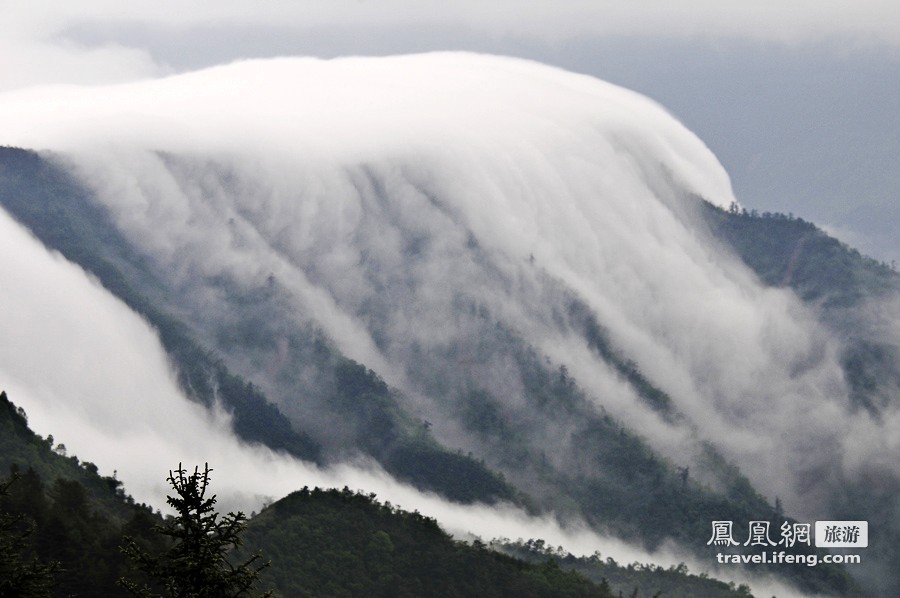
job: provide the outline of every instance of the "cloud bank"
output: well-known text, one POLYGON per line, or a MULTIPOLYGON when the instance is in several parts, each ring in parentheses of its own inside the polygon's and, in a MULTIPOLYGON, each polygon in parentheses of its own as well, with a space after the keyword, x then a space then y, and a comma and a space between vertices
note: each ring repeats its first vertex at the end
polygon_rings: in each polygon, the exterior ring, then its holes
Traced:
MULTIPOLYGON (((210 412, 181 396, 155 331, 78 267, 42 247, 31 235, 0 209, 0 314, 0 380, 12 399, 27 410, 32 428, 42 433, 55 432, 70 452, 94 461, 106 475, 116 470, 127 491, 139 501, 163 508, 168 487, 163 482, 170 465, 210 462, 214 469, 212 479, 222 510, 254 510, 303 486, 344 487, 378 493, 379 498, 437 519, 447 531, 464 538, 475 534, 482 538, 543 538, 580 556, 599 551, 622 562, 654 562, 668 567, 685 561, 687 557, 669 549, 652 554, 613 538, 603 537, 578 524, 563 525, 552 516, 536 519, 513 507, 462 506, 398 483, 372 463, 341 465, 324 470, 257 446, 244 445, 232 435, 228 415, 218 411, 210 412)), ((695 571, 708 570, 708 565, 687 560, 695 571)), ((737 570, 732 577, 741 584, 749 578, 737 570)))
POLYGON ((413 346, 435 346, 457 336, 450 302, 456 290, 483 305, 572 372, 601 403, 633 429, 654 431, 649 440, 660 450, 687 460, 686 437, 715 441, 770 497, 781 496, 790 509, 815 509, 842 474, 843 446, 878 437, 877 451, 895 451, 890 436, 864 414, 850 414, 835 343, 791 293, 761 287, 747 271, 709 243, 691 224, 684 197, 693 194, 723 206, 734 200, 727 175, 703 143, 652 102, 632 92, 586 77, 518 60, 459 54, 433 54, 385 59, 282 59, 246 62, 163 79, 108 87, 59 87, 11 92, 0 97, 3 143, 69 152, 123 231, 189 296, 211 297, 193 286, 222 275, 250 289, 274 275, 305 316, 314 319, 343 351, 414 395, 423 391, 404 379, 404 362, 413 346), (621 385, 573 331, 559 328, 542 296, 538 272, 546 272, 585 301, 619 346, 693 423, 691 429, 665 424, 621 385), (796 487, 798 478, 818 480, 812 487, 796 487), (472 248, 492 262, 487 270, 472 248), (424 253, 410 262, 410 246, 424 253))
POLYGON ((116 469, 128 492, 138 499, 161 508, 168 490, 164 480, 168 469, 181 461, 188 465, 208 461, 214 468, 214 488, 225 508, 255 509, 303 486, 348 486, 378 493, 381 499, 434 516, 455 533, 476 533, 488 538, 532 534, 566 545, 577 554, 589 554, 601 548, 627 562, 649 556, 613 539, 608 543, 588 530, 567 531, 552 519, 534 519, 515 509, 454 505, 394 481, 374 464, 344 465, 325 470, 260 447, 242 444, 232 435, 228 414, 208 410, 187 400, 178 389, 159 339, 149 325, 106 291, 78 267, 47 251, 4 212, 0 212, 0 276, 4 282, 0 295, 0 337, 0 379, 11 398, 28 412, 31 425, 41 433, 54 432, 70 453, 93 460, 107 475, 116 469))
MULTIPOLYGON (((839 346, 809 310, 787 291, 763 288, 747 270, 709 241, 693 221, 690 197, 698 196, 724 207, 734 200, 727 174, 704 144, 652 101, 601 81, 518 60, 449 53, 382 59, 281 59, 245 62, 167 78, 112 86, 32 88, 0 95, 0 143, 64 152, 124 233, 149 259, 199 322, 211 322, 228 302, 209 281, 227 279, 245 290, 263 287, 272 276, 293 311, 283 322, 312 319, 349 356, 369 365, 428 409, 427 389, 405 368, 412 353, 462 341, 476 320, 458 315, 456 300, 474 303, 569 371, 596 402, 678 463, 689 463, 699 441, 713 441, 768 497, 781 496, 789 512, 812 518, 827 511, 830 494, 864 463, 874 464, 879 474, 896 477, 898 448, 888 412, 881 422, 851 410, 838 358, 839 346), (579 298, 608 330, 612 342, 670 397, 687 420, 675 424, 662 420, 588 348, 583 335, 561 319, 560 289, 579 298)), ((489 362, 484 377, 511 410, 516 406, 522 382, 489 362)), ((207 413, 182 414, 211 438, 227 438, 225 419, 207 413)), ((224 445, 201 445, 193 455, 218 450, 238 463, 256 452, 224 445)), ((42 405, 37 377, 13 387, 42 405)), ((152 431, 167 429, 156 408, 141 415, 152 431)), ((172 405, 180 401, 161 358, 153 380, 169 379, 172 405)), ((151 436, 124 452, 134 454, 155 440, 151 436)), ((103 393, 87 392, 76 404, 81 407, 103 393)), ((279 479, 318 475, 302 468, 279 479)))

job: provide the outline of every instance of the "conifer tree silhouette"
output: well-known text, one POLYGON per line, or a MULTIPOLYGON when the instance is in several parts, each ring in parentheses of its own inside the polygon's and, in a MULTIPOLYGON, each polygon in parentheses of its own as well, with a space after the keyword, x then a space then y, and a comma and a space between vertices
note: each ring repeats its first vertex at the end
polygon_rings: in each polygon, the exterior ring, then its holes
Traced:
POLYGON ((202 472, 196 467, 191 475, 179 464, 178 470, 170 471, 167 479, 177 495, 167 497, 167 502, 176 512, 176 516, 157 528, 158 532, 172 539, 172 547, 162 555, 150 555, 128 538, 122 549, 137 567, 149 575, 165 592, 160 595, 146 585, 142 586, 123 578, 119 583, 139 598, 149 598, 162 595, 171 598, 235 598, 249 596, 272 596, 271 592, 256 594, 254 588, 261 572, 269 563, 260 563, 261 556, 256 554, 237 566, 229 561, 230 553, 242 543, 240 535, 245 528, 247 518, 242 512, 230 513, 220 518, 215 510, 216 496, 207 497, 211 470, 206 463, 202 472))

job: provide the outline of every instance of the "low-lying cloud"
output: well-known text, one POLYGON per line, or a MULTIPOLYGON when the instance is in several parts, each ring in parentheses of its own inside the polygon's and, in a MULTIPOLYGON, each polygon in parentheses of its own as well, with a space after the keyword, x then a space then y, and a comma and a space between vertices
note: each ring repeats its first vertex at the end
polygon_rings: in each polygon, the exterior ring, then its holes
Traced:
MULTIPOLYGON (((213 488, 220 498, 220 508, 253 511, 303 486, 343 487, 377 493, 379 498, 437 519, 446 530, 462 538, 542 538, 579 556, 598 551, 623 563, 652 562, 668 567, 685 561, 685 557, 667 549, 652 554, 614 538, 600 536, 580 524, 562 524, 552 516, 533 517, 514 507, 454 504, 397 482, 372 463, 345 464, 323 469, 264 448, 241 443, 231 432, 229 415, 217 409, 209 410, 187 400, 178 389, 159 340, 149 325, 106 291, 84 271, 44 247, 0 209, 0 314, 0 380, 12 399, 28 413, 31 426, 41 434, 56 433, 56 441, 66 445, 68 453, 94 462, 106 476, 115 471, 129 493, 139 501, 163 509, 168 488, 164 483, 169 467, 209 462, 213 468, 213 488)), ((688 560, 694 571, 708 570, 710 566, 688 560)), ((748 575, 738 571, 732 577, 739 582, 747 581, 748 575)))
MULTIPOLYGON (((461 54, 435 54, 381 59, 282 59, 246 62, 168 78, 114 86, 31 89, 0 95, 0 143, 62 151, 135 248, 149 257, 199 323, 211 323, 229 303, 209 281, 226 279, 246 289, 265 286, 271 277, 285 297, 285 326, 312 320, 348 355, 370 366, 428 410, 427 391, 406 371, 406 358, 417 350, 442 347, 477 329, 475 318, 461 317, 455 300, 469 301, 571 372, 593 400, 679 464, 689 463, 698 441, 711 441, 771 499, 780 495, 789 513, 810 517, 827 514, 829 493, 869 459, 886 476, 897 476, 897 461, 884 458, 884 450, 896 452, 891 411, 880 422, 850 408, 839 360, 840 345, 791 292, 763 287, 747 269, 713 243, 693 223, 688 196, 698 196, 724 207, 734 200, 727 174, 705 145, 652 101, 594 79, 523 61, 461 54), (589 350, 582 334, 561 320, 557 286, 581 300, 607 330, 614 345, 671 397, 687 421, 675 424, 664 421, 589 350)), ((112 408, 137 403, 141 417, 122 425, 139 435, 146 426, 164 446, 200 424, 220 445, 196 438, 190 457, 220 450, 238 463, 258 449, 234 448, 225 420, 183 402, 157 348, 144 348, 156 361, 154 377, 119 380, 130 369, 102 361, 121 396, 112 408), (159 399, 183 406, 170 414, 132 393, 165 379, 159 399)), ((9 387, 26 395, 37 420, 51 417, 56 400, 34 380, 9 387)), ((103 393, 86 391, 70 408, 83 411, 103 393)), ((129 488, 163 477, 143 468, 129 488)), ((5 366, 12 381, 38 365, 5 366)), ((64 370, 63 388, 85 369, 64 370)), ((130 446, 114 425, 97 438, 112 435, 130 446)), ((501 399, 512 406, 518 399, 513 390, 501 399)), ((138 455, 143 440, 125 452, 138 455)))
MULTIPOLYGON (((560 363, 571 363, 574 374, 628 425, 645 430, 656 415, 634 403, 632 395, 589 383, 598 376, 581 341, 556 327, 547 306, 528 301, 540 289, 534 271, 547 272, 587 302, 615 341, 695 424, 700 437, 717 443, 772 499, 777 494, 795 511, 812 504, 792 486, 798 468, 826 482, 840 475, 843 436, 860 425, 834 426, 834 421, 868 417, 850 414, 835 343, 791 293, 761 287, 752 275, 691 228, 679 195, 696 194, 722 206, 734 201, 726 173, 703 144, 650 100, 604 82, 523 61, 449 53, 384 59, 282 59, 242 63, 164 79, 104 88, 62 88, 9 93, 2 98, 4 143, 67 151, 126 235, 185 288, 221 274, 251 288, 273 276, 346 354, 373 367, 393 383, 404 387, 402 355, 412 341, 427 345, 457 333, 446 325, 454 289, 483 304, 560 363), (399 295, 377 321, 364 308, 385 298, 379 288, 399 295), (468 247, 472 238, 494 269, 485 269, 468 247), (418 242, 425 253, 411 261, 403 253, 418 242), (185 157, 180 164, 154 151, 185 157)), ((650 437, 664 451, 680 443, 683 430, 650 437)))

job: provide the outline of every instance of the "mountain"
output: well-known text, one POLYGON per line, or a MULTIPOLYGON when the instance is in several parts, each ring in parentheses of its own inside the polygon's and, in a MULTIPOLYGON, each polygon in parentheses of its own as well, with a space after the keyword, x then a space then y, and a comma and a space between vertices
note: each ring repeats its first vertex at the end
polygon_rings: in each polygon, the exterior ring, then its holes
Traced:
MULTIPOLYGON (((447 499, 491 502, 501 498, 523 502, 532 509, 553 505, 556 499, 566 500, 562 491, 580 492, 583 512, 606 524, 619 523, 621 535, 641 537, 653 547, 665 539, 664 531, 686 539, 706 533, 706 522, 724 513, 738 521, 758 516, 759 512, 774 515, 774 510, 754 492, 749 482, 710 449, 708 468, 716 467, 731 485, 723 496, 701 486, 685 484, 675 466, 656 456, 644 442, 605 413, 600 419, 582 406, 588 400, 562 366, 558 372, 548 371, 532 351, 518 348, 529 389, 536 395, 532 409, 547 418, 581 421, 581 459, 591 459, 593 464, 574 471, 556 471, 546 463, 546 453, 538 457, 546 485, 558 494, 539 500, 512 489, 502 475, 485 468, 484 462, 440 448, 422 424, 417 425, 395 405, 401 397, 370 370, 340 355, 330 368, 345 399, 329 401, 338 416, 357 419, 360 430, 368 429, 371 435, 360 435, 352 440, 359 451, 386 444, 392 437, 389 428, 373 428, 379 421, 365 403, 354 403, 353 399, 393 401, 392 409, 419 438, 404 455, 412 467, 404 477, 423 489, 443 489, 447 499)), ((122 239, 104 240, 111 232, 102 215, 93 212, 76 183, 51 163, 23 150, 8 149, 4 153, 15 157, 10 172, 28 181, 55 181, 49 188, 5 184, 4 204, 44 242, 63 251, 66 257, 103 255, 119 261, 129 256, 122 239), (110 246, 91 254, 82 247, 104 242, 110 246), (20 163, 22 158, 30 158, 31 170, 20 163)), ((236 380, 236 386, 260 394, 258 390, 227 370, 220 357, 186 337, 187 324, 171 322, 171 317, 143 306, 151 304, 132 290, 123 272, 129 271, 129 266, 94 265, 89 257, 80 259, 107 286, 127 290, 119 295, 160 329, 162 344, 167 345, 166 329, 175 331, 177 342, 169 350, 180 372, 188 371, 212 388, 216 383, 215 374, 236 380)), ((585 308, 572 303, 571 317, 580 319, 593 349, 608 359, 654 410, 668 410, 669 398, 647 382, 633 364, 617 356, 608 345, 598 324, 584 313, 585 308)), ((522 430, 507 430, 505 419, 491 408, 493 397, 474 393, 463 403, 465 422, 505 452, 516 450, 522 430)), ((182 375, 180 381, 188 395, 201 403, 213 399, 195 392, 199 385, 182 375)), ((262 426, 260 430, 271 430, 271 439, 263 435, 260 439, 273 448, 283 449, 279 428, 262 426)), ((219 390, 215 395, 228 409, 232 394, 219 390)), ((241 435, 240 410, 234 408, 234 432, 241 435)), ((515 347, 520 341, 508 333, 501 334, 504 342, 515 347)), ((278 408, 266 403, 269 411, 283 418, 278 408)), ((528 458, 527 448, 519 448, 518 458, 528 458)), ((388 460, 383 464, 387 470, 399 475, 388 460)), ((329 362, 324 360, 317 366, 323 371, 329 362)), ((384 453, 370 452, 376 458, 384 453)))
MULTIPOLYGON (((327 469, 354 463, 462 504, 513 506, 537 518, 552 514, 654 551, 673 546, 711 566, 717 548, 708 546, 711 521, 730 520, 745 538, 749 521, 768 521, 867 520, 877 529, 862 566, 762 567, 808 592, 851 593, 857 582, 873 594, 898 584, 890 572, 898 475, 891 437, 898 414, 897 276, 795 217, 745 214, 734 201, 725 172, 700 140, 646 98, 592 79, 517 60, 454 53, 384 59, 249 61, 166 79, 117 86, 16 92, 0 98, 4 142, 53 151, 4 150, 0 156, 0 205, 42 242, 82 268, 158 332, 162 356, 176 371, 167 406, 187 397, 217 413, 216 434, 235 433, 246 445, 232 454, 264 455, 262 447, 327 469)), ((4 354, 3 375, 16 376, 49 423, 81 432, 87 446, 115 399, 75 399, 92 417, 53 413, 62 392, 32 373, 21 352, 4 354)), ((135 391, 133 402, 163 405, 151 390, 135 391)), ((168 432, 169 421, 152 421, 153 434, 168 432)), ((4 331, 28 338, 13 320, 4 331)))

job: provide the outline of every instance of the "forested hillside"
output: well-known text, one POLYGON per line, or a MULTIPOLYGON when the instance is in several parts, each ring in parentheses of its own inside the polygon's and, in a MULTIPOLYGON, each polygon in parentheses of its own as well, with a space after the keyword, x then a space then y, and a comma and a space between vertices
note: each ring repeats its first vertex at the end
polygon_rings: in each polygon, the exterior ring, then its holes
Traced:
MULTIPOLYGON (((748 596, 745 590, 734 591, 721 582, 689 575, 684 569, 664 571, 651 567, 619 566, 609 561, 588 567, 596 561, 575 559, 565 553, 542 549, 546 543, 537 539, 518 545, 489 546, 478 539, 469 544, 453 540, 434 520, 378 501, 374 495, 338 489, 302 489, 269 506, 251 519, 241 552, 230 557, 232 563, 260 551, 269 565, 256 587, 276 589, 276 596, 571 596, 610 597, 638 590, 638 596, 651 596, 660 588, 673 589, 672 595, 700 594, 714 588, 716 596, 748 596), (506 552, 523 556, 525 560, 508 556, 506 552), (659 576, 668 580, 660 586, 659 576)), ((117 582, 124 577, 138 584, 154 584, 155 580, 141 573, 121 551, 128 537, 149 554, 160 554, 171 545, 155 528, 164 522, 160 512, 134 502, 114 477, 102 477, 93 464, 65 454, 65 447, 30 431, 25 413, 0 392, 0 467, 12 475, 0 477, 9 490, 0 497, 0 514, 17 522, 9 528, 0 526, 0 550, 8 546, 5 541, 24 536, 23 547, 5 555, 9 561, 0 564, 0 591, 21 571, 40 570, 53 587, 51 594, 37 592, 32 596, 130 596, 117 582)))
MULTIPOLYGON (((126 534, 146 548, 160 550, 164 546, 152 527, 162 521, 160 515, 149 506, 135 504, 115 477, 103 476, 91 462, 67 455, 64 444, 55 444, 53 437, 41 438, 28 429, 26 413, 9 400, 5 392, 0 392, 0 479, 9 483, 6 496, 0 496, 0 513, 20 518, 10 530, 3 530, 4 539, 25 535, 24 549, 15 555, 24 566, 36 561, 44 565, 57 564, 51 576, 54 584, 52 596, 131 596, 115 582, 131 571, 131 564, 119 549, 126 534)), ((137 574, 137 580, 148 581, 146 577, 137 574)), ((3 578, 0 588, 11 581, 3 578)), ((14 573, 0 568, 8 576, 14 573)))
MULTIPOLYGON (((378 459, 387 470, 399 478, 460 501, 518 500, 516 492, 497 475, 474 458, 447 450, 426 433, 422 422, 411 417, 397 404, 397 396, 374 371, 340 354, 316 328, 303 328, 292 339, 296 363, 302 364, 293 374, 313 372, 320 394, 306 398, 341 420, 341 430, 350 437, 335 436, 339 430, 331 426, 329 436, 314 440, 305 428, 309 423, 296 418, 291 422, 256 385, 231 371, 220 354, 195 339, 201 334, 173 313, 175 306, 166 306, 165 298, 170 292, 148 267, 147 260, 136 253, 109 220, 108 215, 91 201, 88 193, 67 171, 31 152, 13 148, 0 148, 0 204, 43 242, 96 276, 103 285, 145 318, 157 329, 178 371, 180 384, 187 396, 208 406, 218 400, 233 414, 236 435, 307 460, 323 461, 321 441, 328 441, 335 452, 362 450, 378 459)), ((256 314, 229 330, 225 345, 249 351, 259 342, 270 343, 272 336, 264 331, 278 322, 266 321, 265 298, 247 298, 256 314)), ((298 393, 309 392, 303 386, 298 393)))
MULTIPOLYGON (((234 430, 241 438, 317 463, 332 463, 361 454, 372 458, 397 478, 461 503, 504 501, 522 506, 534 513, 553 512, 583 521, 652 550, 674 540, 706 560, 716 551, 705 545, 713 519, 733 519, 740 530, 750 520, 782 518, 773 496, 762 496, 741 470, 712 443, 695 440, 693 461, 656 451, 646 431, 630 428, 604 408, 607 398, 553 359, 480 298, 459 290, 452 291, 451 314, 457 330, 427 345, 404 338, 398 352, 411 393, 398 390, 370 367, 342 354, 309 313, 299 312, 287 282, 271 274, 262 285, 243 285, 225 275, 177 281, 122 233, 96 198, 67 168, 66 158, 7 148, 0 151, 0 204, 48 246, 85 269, 155 327, 176 369, 184 395, 208 406, 219 400, 233 414, 234 430), (221 297, 214 310, 193 297, 221 297)), ((579 295, 533 259, 524 264, 529 283, 497 278, 499 288, 527 285, 524 294, 540 289, 540 315, 586 348, 611 385, 605 392, 632 396, 671 426, 694 426, 669 393, 614 341, 614 335, 579 295)), ((855 586, 841 566, 811 568, 771 568, 806 590, 848 592, 855 586)), ((225 186, 233 183, 233 173, 163 155, 157 158, 174 173, 225 186)), ((377 340, 387 333, 381 328, 392 308, 387 294, 379 294, 360 306, 377 340)), ((877 401, 864 387, 879 362, 858 351, 860 401, 877 401)), ((765 251, 763 242, 748 241, 774 273, 784 266, 785 249, 765 251)), ((465 247, 486 270, 497 267, 490 254, 471 239, 465 247)), ((404 258, 416 258, 418 243, 410 238, 404 258)), ((713 212, 728 222, 741 215, 713 212)), ((379 201, 388 200, 373 178, 379 201)), ((876 268, 873 281, 890 274, 876 268)), ((412 299, 398 302, 406 310, 412 299)))
POLYGON ((866 256, 827 234, 812 223, 788 214, 748 211, 735 205, 725 211, 700 200, 699 205, 714 235, 728 245, 768 286, 790 288, 806 302, 817 307, 823 319, 844 342, 842 360, 853 402, 877 415, 892 404, 896 406, 900 392, 900 347, 887 329, 894 324, 890 311, 882 313, 882 304, 891 305, 900 295, 900 279, 895 264, 883 263, 866 256))
POLYGON ((823 304, 827 308, 848 307, 873 297, 896 292, 900 289, 900 278, 893 267, 864 255, 824 232, 814 224, 790 214, 750 211, 735 205, 726 211, 701 200, 699 204, 716 235, 734 249, 744 262, 757 273, 764 282, 771 286, 786 286, 792 288, 804 301, 823 304))
POLYGON ((614 596, 610 590, 594 585, 582 576, 561 569, 554 561, 544 564, 529 564, 488 549, 480 542, 469 545, 454 541, 434 520, 378 502, 374 496, 353 492, 346 488, 328 490, 303 488, 273 504, 253 519, 247 533, 247 548, 261 548, 272 560, 272 566, 263 572, 263 579, 285 596, 454 596, 614 596))

